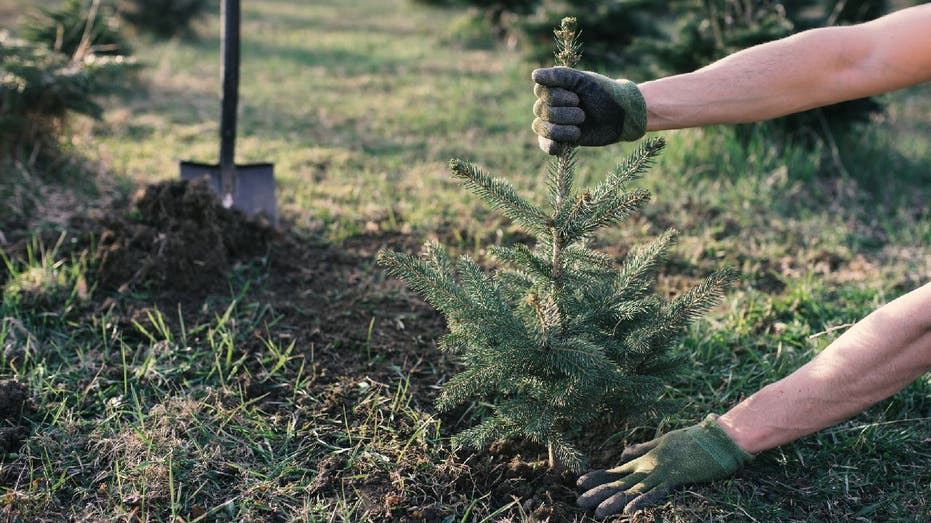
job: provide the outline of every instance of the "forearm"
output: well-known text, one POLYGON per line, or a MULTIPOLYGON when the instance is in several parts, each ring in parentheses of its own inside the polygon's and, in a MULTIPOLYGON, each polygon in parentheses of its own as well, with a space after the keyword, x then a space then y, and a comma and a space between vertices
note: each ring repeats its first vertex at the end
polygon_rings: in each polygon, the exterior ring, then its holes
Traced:
POLYGON ((931 368, 931 282, 880 308, 847 331, 815 358, 789 376, 762 389, 717 419, 719 424, 743 450, 753 453, 772 448, 838 423, 902 389, 931 368))
POLYGON ((865 24, 855 26, 820 28, 743 50, 695 72, 668 77, 640 84, 648 112, 647 130, 651 131, 717 124, 733 124, 764 120, 825 105, 886 92, 931 79, 931 37, 927 28, 931 20, 931 5, 923 5, 900 11, 865 24))
POLYGON ((848 28, 828 28, 810 31, 741 51, 694 72, 664 78, 640 84, 648 110, 647 129, 651 131, 717 124, 734 124, 768 119, 826 104, 844 97, 842 91, 835 88, 833 78, 840 76, 843 68, 849 66, 850 56, 861 49, 845 50, 840 41, 847 40, 848 28), (810 51, 821 48, 819 52, 810 51))

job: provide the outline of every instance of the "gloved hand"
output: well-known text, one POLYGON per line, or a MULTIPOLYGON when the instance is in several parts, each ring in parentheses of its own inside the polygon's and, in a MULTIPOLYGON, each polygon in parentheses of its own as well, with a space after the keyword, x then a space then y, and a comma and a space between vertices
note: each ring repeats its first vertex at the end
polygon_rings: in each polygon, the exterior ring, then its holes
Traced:
POLYGON ((632 513, 657 503, 674 488, 684 484, 706 482, 731 476, 745 463, 754 457, 740 448, 717 424, 715 415, 709 415, 700 424, 673 431, 651 441, 626 448, 621 457, 622 465, 612 469, 594 471, 581 476, 578 481, 578 486, 586 491, 577 499, 577 504, 584 508, 597 507, 595 515, 600 518, 619 512, 632 513))
POLYGON ((622 141, 634 141, 645 135, 647 115, 645 101, 636 84, 628 80, 614 80, 596 73, 581 71, 565 67, 553 67, 534 70, 532 74, 535 85, 534 92, 538 99, 534 105, 535 118, 531 127, 538 135, 538 141, 541 149, 550 154, 557 154, 566 145, 600 146, 622 141))

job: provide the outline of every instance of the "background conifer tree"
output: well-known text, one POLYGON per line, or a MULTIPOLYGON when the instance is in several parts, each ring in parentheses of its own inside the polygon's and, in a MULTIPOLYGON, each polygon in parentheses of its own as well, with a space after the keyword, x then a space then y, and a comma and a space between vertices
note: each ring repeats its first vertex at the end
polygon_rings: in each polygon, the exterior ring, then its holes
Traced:
MULTIPOLYGON (((661 138, 647 140, 597 186, 579 192, 573 189, 575 148, 568 147, 552 160, 548 173, 548 206, 542 209, 521 197, 507 181, 491 177, 470 162, 454 159, 449 164, 452 177, 536 238, 536 244, 491 248, 491 254, 501 265, 488 273, 467 256, 452 258, 440 243, 427 243, 420 258, 388 250, 379 253, 379 261, 393 276, 401 278, 447 316, 449 332, 441 339, 440 347, 461 357, 466 368, 447 382, 437 402, 440 410, 481 398, 494 404, 493 415, 457 435, 455 443, 478 448, 499 439, 524 438, 548 446, 550 467, 578 471, 584 466, 584 456, 570 441, 570 433, 597 419, 646 411, 657 398, 664 382, 678 362, 669 350, 691 320, 713 305, 733 273, 721 269, 688 291, 669 301, 653 291, 655 278, 677 235, 669 229, 650 244, 633 248, 620 266, 612 258, 587 246, 587 240, 601 228, 621 223, 648 202, 649 192, 626 187, 644 173, 665 144, 661 138)), ((575 18, 565 18, 557 31, 557 64, 573 67, 580 57, 575 18)))

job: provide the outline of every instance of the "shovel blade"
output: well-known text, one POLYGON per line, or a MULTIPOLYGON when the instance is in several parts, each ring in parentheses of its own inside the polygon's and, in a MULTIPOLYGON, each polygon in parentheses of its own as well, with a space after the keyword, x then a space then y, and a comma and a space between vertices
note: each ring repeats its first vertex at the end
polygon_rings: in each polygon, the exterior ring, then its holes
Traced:
MULTIPOLYGON (((277 215, 274 178, 273 173, 273 164, 265 163, 256 164, 236 165, 234 178, 235 182, 232 197, 232 206, 250 217, 261 215, 270 221, 273 225, 277 225, 277 215)), ((222 200, 226 197, 223 193, 221 170, 219 165, 182 161, 180 165, 181 179, 186 180, 193 180, 207 177, 211 188, 222 200)))

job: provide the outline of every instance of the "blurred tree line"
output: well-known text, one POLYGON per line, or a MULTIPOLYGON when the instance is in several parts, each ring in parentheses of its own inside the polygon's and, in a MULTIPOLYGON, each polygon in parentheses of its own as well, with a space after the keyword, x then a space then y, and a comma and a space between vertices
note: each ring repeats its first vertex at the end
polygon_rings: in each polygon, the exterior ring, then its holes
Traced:
POLYGON ((565 16, 575 16, 585 34, 587 62, 603 67, 643 67, 657 74, 672 74, 693 70, 742 48, 787 36, 796 32, 816 27, 857 23, 875 18, 889 11, 887 0, 413 0, 420 4, 472 7, 492 26, 493 34, 517 33, 526 45, 528 52, 539 61, 549 61, 551 52, 553 23, 565 16))
POLYGON ((131 40, 145 34, 160 39, 193 34, 193 23, 217 4, 216 0, 65 0, 49 7, 37 8, 30 12, 14 37, 7 31, 0 33, 0 162, 30 168, 38 164, 50 166, 60 159, 59 139, 71 114, 82 114, 97 118, 103 113, 96 97, 125 85, 136 66, 132 58, 131 40))
MULTIPOLYGON (((889 11, 887 0, 510 0, 413 0, 423 4, 469 7, 488 24, 491 34, 517 39, 533 61, 543 64, 551 63, 552 26, 565 15, 578 18, 585 44, 586 67, 616 76, 621 73, 640 80, 693 71, 741 49, 781 38, 810 28, 852 24, 873 19, 889 11)), ((809 145, 827 139, 833 142, 833 133, 850 128, 852 123, 868 121, 871 116, 881 111, 881 105, 873 99, 860 99, 787 117, 766 124, 767 136, 780 142, 790 140, 809 145)), ((749 136, 754 126, 743 126, 740 135, 749 136)))

